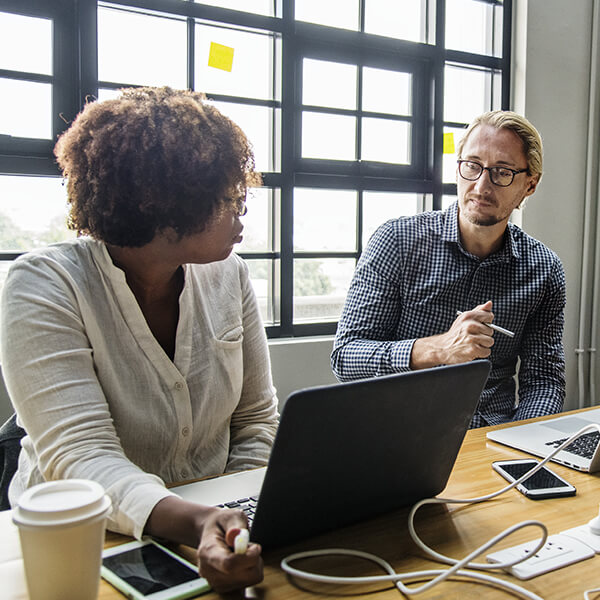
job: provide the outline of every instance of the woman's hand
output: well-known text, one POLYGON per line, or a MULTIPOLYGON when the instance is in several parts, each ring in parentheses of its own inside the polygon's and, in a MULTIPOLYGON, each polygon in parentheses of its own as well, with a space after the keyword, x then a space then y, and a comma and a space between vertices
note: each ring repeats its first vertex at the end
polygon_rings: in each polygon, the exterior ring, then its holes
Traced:
POLYGON ((249 543, 245 553, 236 554, 234 550, 235 539, 242 529, 247 528, 247 518, 241 510, 218 509, 204 520, 203 529, 197 553, 200 574, 207 579, 215 591, 222 593, 257 584, 263 579, 263 562, 261 556, 261 548, 259 544, 249 543))
POLYGON ((200 575, 206 578, 216 592, 223 593, 239 589, 259 583, 263 578, 263 564, 260 545, 249 543, 245 553, 235 554, 234 549, 235 539, 242 529, 246 529, 248 525, 246 516, 243 511, 205 506, 184 500, 176 496, 168 496, 157 503, 151 513, 146 525, 144 533, 197 548, 197 556, 200 575))

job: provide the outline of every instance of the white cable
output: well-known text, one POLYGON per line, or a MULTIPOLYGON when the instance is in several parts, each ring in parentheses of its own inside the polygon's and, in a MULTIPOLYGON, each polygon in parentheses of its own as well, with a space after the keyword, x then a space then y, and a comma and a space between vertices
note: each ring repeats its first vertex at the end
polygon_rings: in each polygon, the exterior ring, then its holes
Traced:
MULTIPOLYGON (((494 584, 508 591, 517 593, 531 600, 544 600, 535 594, 513 583, 474 571, 461 570, 465 567, 480 570, 505 569, 520 563, 535 555, 545 544, 548 534, 547 529, 542 522, 530 520, 513 525, 486 542, 461 560, 454 559, 443 555, 428 547, 418 536, 414 527, 414 517, 418 509, 425 504, 465 504, 478 503, 489 500, 513 488, 538 471, 559 452, 583 434, 593 431, 600 431, 600 425, 591 424, 584 427, 568 438, 537 465, 517 480, 494 492, 477 498, 465 499, 431 498, 420 501, 413 506, 408 516, 408 530, 413 540, 421 550, 438 561, 452 566, 448 569, 431 570, 408 573, 396 573, 390 564, 383 559, 374 555, 356 550, 334 548, 296 553, 284 558, 280 564, 283 571, 292 576, 321 583, 340 584, 352 584, 386 582, 394 582, 399 591, 409 596, 421 593, 449 578, 459 576, 494 584), (377 563, 388 575, 357 577, 321 575, 292 567, 289 563, 303 558, 316 557, 327 555, 345 555, 358 557, 377 563), (508 563, 471 563, 470 561, 516 531, 529 526, 536 526, 542 530, 542 537, 534 550, 508 563), (407 580, 422 579, 428 577, 434 578, 417 588, 407 588, 403 582, 407 580)), ((584 600, 590 600, 587 595, 584 600)))
MULTIPOLYGON (((423 500, 414 505, 409 514, 408 524, 409 532, 414 542, 427 554, 439 561, 448 564, 455 564, 456 560, 437 553, 421 541, 414 528, 414 515, 419 508, 426 504, 463 504, 478 503, 492 499, 502 494, 516 486, 544 467, 554 456, 582 435, 594 431, 600 431, 600 426, 596 424, 591 424, 582 428, 567 439, 555 449, 537 465, 526 473, 520 478, 501 489, 487 495, 478 498, 464 499, 433 498, 423 500)), ((523 559, 507 565, 496 565, 469 563, 467 567, 477 569, 504 568, 518 564, 536 553, 545 543, 547 536, 547 530, 538 546, 530 554, 524 555, 523 559)), ((538 522, 525 522, 512 527, 519 529, 527 524, 533 524, 538 522)))
MULTIPOLYGON (((284 558, 281 562, 281 568, 289 575, 315 582, 333 584, 357 584, 389 582, 394 582, 399 591, 408 596, 416 595, 428 590, 447 579, 459 576, 493 584, 517 593, 531 600, 544 600, 537 595, 524 589, 517 585, 486 574, 461 569, 470 559, 480 554, 500 540, 495 538, 492 543, 488 542, 448 569, 428 570, 404 573, 396 573, 388 562, 375 555, 361 551, 335 548, 297 553, 284 558), (374 562, 389 574, 388 575, 376 576, 351 577, 322 575, 294 568, 289 563, 299 559, 317 557, 327 555, 342 555, 353 556, 374 562), (436 576, 418 588, 409 588, 405 586, 403 580, 421 579, 436 576)), ((499 565, 490 565, 491 568, 499 568, 499 565)))
POLYGON ((584 591, 584 600, 590 600, 590 594, 600 592, 600 588, 596 588, 592 589, 584 591))
POLYGON ((530 600, 544 600, 539 596, 508 581, 501 580, 489 575, 476 572, 457 569, 446 569, 426 570, 399 574, 394 571, 391 565, 379 557, 366 552, 344 549, 327 549, 297 553, 282 559, 281 567, 289 575, 315 582, 333 584, 394 582, 399 591, 406 595, 416 595, 453 576, 474 579, 499 586, 522 595, 530 600), (344 555, 353 556, 374 562, 389 574, 381 576, 349 577, 320 575, 292 567, 289 563, 299 559, 316 557, 326 555, 344 555), (401 580, 405 581, 428 578, 434 576, 438 577, 418 588, 407 588, 401 580))

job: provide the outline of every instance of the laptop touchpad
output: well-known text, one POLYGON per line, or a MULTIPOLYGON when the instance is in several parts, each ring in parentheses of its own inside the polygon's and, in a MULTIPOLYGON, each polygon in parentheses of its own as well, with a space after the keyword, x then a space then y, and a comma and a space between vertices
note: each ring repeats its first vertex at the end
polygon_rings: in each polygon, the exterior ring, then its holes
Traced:
POLYGON ((576 417, 571 417, 563 419, 558 419, 555 421, 549 421, 543 424, 550 428, 558 430, 565 433, 572 433, 593 422, 591 421, 576 417))

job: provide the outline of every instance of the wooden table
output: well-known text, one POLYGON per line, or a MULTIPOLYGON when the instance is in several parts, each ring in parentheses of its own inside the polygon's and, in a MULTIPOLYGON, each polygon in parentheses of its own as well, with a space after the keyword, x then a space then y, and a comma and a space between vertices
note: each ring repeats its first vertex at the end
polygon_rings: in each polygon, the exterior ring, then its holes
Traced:
MULTIPOLYGON (((578 488, 576 497, 531 501, 513 489, 493 501, 472 505, 426 506, 417 513, 416 526, 423 540, 442 554, 461 558, 509 525, 528 519, 536 519, 545 523, 551 535, 584 523, 598 514, 600 499, 600 474, 588 475, 552 463, 552 468, 578 488)), ((279 550, 265 553, 265 578, 262 584, 246 591, 246 597, 269 600, 322 598, 396 600, 403 596, 390 584, 352 586, 344 585, 328 585, 291 580, 278 568, 281 558, 296 551, 334 547, 358 549, 378 555, 390 562, 399 573, 430 568, 441 568, 440 564, 426 558, 411 540, 406 527, 408 508, 389 514, 333 532, 279 550)), ((523 457, 528 455, 486 440, 485 435, 489 427, 468 432, 443 497, 468 498, 486 494, 503 486, 505 482, 491 468, 491 461, 523 457)), ((516 582, 547 600, 583 599, 583 590, 600 587, 600 556, 589 559, 522 583, 509 575, 498 573, 499 577, 516 582)), ((10 600, 27 600, 23 576, 17 532, 10 519, 10 511, 0 513, 0 565, 1 597, 10 600)), ((506 592, 488 585, 452 580, 416 597, 428 600, 471 600, 516 598, 506 592)), ((374 565, 355 559, 332 557, 302 562, 302 566, 316 571, 320 569, 332 574, 375 575, 381 574, 374 565)), ((507 547, 539 537, 538 529, 527 528, 505 541, 497 548, 507 547)), ((116 600, 124 597, 102 579, 99 600, 116 600)), ((124 541, 124 537, 108 533, 107 546, 124 541)), ((181 547, 182 554, 193 560, 193 552, 181 547)), ((209 600, 220 598, 216 593, 210 593, 201 597, 209 600)))

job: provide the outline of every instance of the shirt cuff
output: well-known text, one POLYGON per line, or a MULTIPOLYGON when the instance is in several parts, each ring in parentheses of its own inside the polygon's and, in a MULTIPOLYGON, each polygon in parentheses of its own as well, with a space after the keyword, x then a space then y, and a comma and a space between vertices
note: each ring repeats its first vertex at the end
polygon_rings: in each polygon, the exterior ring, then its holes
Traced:
POLYGON ((417 338, 414 339, 397 341, 392 350, 391 358, 393 370, 395 372, 410 371, 410 360, 413 346, 417 338))
POLYGON ((132 536, 139 540, 143 536, 146 523, 152 511, 159 501, 170 496, 177 496, 175 493, 170 491, 162 485, 151 483, 140 484, 136 487, 135 491, 128 494, 123 498, 120 504, 109 518, 108 528, 119 533, 132 536))

